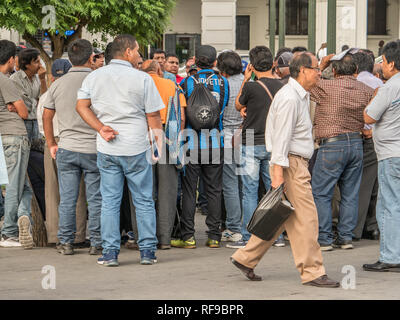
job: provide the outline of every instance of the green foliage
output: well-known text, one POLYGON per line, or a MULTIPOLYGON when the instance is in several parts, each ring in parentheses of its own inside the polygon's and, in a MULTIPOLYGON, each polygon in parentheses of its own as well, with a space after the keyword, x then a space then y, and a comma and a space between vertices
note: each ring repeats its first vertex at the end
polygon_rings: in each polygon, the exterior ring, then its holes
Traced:
POLYGON ((145 43, 153 42, 161 37, 167 24, 171 12, 175 4, 176 0, 1 0, 0 5, 0 27, 16 30, 23 35, 32 35, 42 28, 42 20, 47 13, 42 13, 42 8, 47 5, 54 6, 56 14, 55 28, 47 30, 51 36, 55 36, 56 29, 60 31, 62 36, 66 30, 80 30, 85 26, 89 32, 107 34, 114 36, 118 34, 127 33, 135 35, 140 42, 145 43))

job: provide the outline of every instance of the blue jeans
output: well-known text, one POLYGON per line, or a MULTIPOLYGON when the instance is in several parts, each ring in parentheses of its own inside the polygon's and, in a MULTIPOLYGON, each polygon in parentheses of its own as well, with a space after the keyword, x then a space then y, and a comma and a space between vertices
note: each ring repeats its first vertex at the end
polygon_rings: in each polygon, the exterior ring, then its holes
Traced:
POLYGON ((352 240, 352 232, 357 225, 358 213, 359 190, 362 176, 363 160, 363 140, 359 137, 357 138, 347 138, 347 140, 326 143, 321 146, 318 152, 313 171, 312 182, 312 191, 317 209, 319 222, 319 243, 326 245, 332 244, 334 236, 332 232, 332 201, 335 185, 338 183, 341 195, 339 214, 339 222, 337 226, 339 240, 352 240))
POLYGON ((97 165, 97 155, 74 152, 60 148, 57 153, 56 157, 59 185, 60 202, 58 210, 59 212, 59 228, 57 236, 61 244, 68 243, 74 243, 76 230, 76 207, 78 199, 82 174, 83 174, 86 188, 86 197, 88 205, 89 217, 89 221, 88 226, 91 245, 95 247, 101 246, 100 220, 101 210, 100 175, 97 165))
POLYGON ((27 136, 5 135, 1 136, 7 168, 9 183, 6 187, 6 195, 4 201, 4 223, 1 233, 9 237, 18 237, 18 226, 17 224, 18 218, 25 215, 31 218, 31 210, 32 190, 29 184, 27 176, 27 172, 30 150, 30 144, 27 136))
POLYGON ((247 146, 243 145, 242 148, 242 163, 241 168, 242 191, 243 195, 242 202, 243 214, 241 230, 242 236, 244 241, 248 241, 251 235, 247 230, 247 226, 258 204, 258 193, 260 172, 266 189, 269 190, 271 182, 269 171, 269 163, 271 154, 266 151, 266 145, 247 146))
POLYGON ((36 119, 32 120, 24 120, 25 125, 27 132, 28 138, 31 144, 33 142, 31 141, 38 139, 41 135, 39 131, 38 124, 36 119))
POLYGON ((240 177, 237 173, 237 163, 230 163, 232 164, 225 163, 223 167, 223 190, 224 200, 226 211, 226 228, 233 232, 237 233, 241 233, 241 222, 242 218, 241 201, 241 188, 240 177))
POLYGON ((121 240, 120 229, 120 207, 123 191, 124 177, 126 177, 128 185, 136 211, 136 218, 138 230, 138 243, 140 250, 147 250, 156 251, 157 246, 156 227, 156 214, 152 195, 153 187, 153 178, 152 167, 148 158, 148 151, 134 156, 114 156, 105 154, 98 152, 97 162, 101 176, 101 191, 102 197, 101 220, 101 232, 103 244, 103 255, 112 251, 119 253, 121 240))
POLYGON ((379 187, 376 211, 376 216, 380 232, 380 261, 385 263, 396 264, 400 264, 400 157, 395 158, 390 158, 378 162, 378 177, 379 187))

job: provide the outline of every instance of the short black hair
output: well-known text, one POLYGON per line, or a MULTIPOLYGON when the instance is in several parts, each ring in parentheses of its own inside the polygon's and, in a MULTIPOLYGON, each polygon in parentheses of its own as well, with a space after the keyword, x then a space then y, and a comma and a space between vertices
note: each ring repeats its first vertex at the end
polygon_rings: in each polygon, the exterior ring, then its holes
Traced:
POLYGON ((112 59, 112 46, 113 42, 111 42, 107 44, 104 54, 105 60, 105 64, 108 65, 112 59))
POLYGON ((151 59, 153 59, 155 54, 164 54, 164 56, 166 56, 166 52, 164 50, 160 49, 158 49, 154 50, 152 53, 151 51, 150 58, 151 59))
POLYGON ((374 51, 372 51, 368 49, 361 49, 360 51, 364 52, 365 53, 366 53, 371 56, 375 63, 375 56, 373 52, 374 51))
POLYGON ((350 47, 347 45, 343 45, 341 49, 342 52, 349 49, 350 47))
POLYGON ((257 46, 250 50, 249 55, 251 65, 253 66, 256 71, 263 72, 268 71, 272 69, 273 61, 272 53, 271 52, 269 48, 265 46, 257 46))
POLYGON ((227 52, 223 52, 218 56, 217 61, 217 67, 220 71, 225 73, 230 76, 236 75, 241 73, 243 69, 242 62, 240 57, 236 52, 232 51, 225 51, 227 52))
POLYGON ((332 63, 332 67, 335 71, 337 75, 352 75, 356 73, 357 71, 357 67, 355 61, 355 60, 351 54, 346 54, 342 60, 338 61, 333 61, 332 63))
POLYGON ((16 46, 12 41, 6 40, 0 40, 0 65, 4 65, 8 62, 11 57, 15 57, 16 53, 16 46))
POLYGON ((292 49, 287 47, 284 47, 280 48, 277 52, 274 60, 277 60, 283 53, 288 52, 292 52, 292 49))
POLYGON ((307 52, 307 48, 302 46, 296 46, 298 47, 294 47, 292 50, 292 53, 301 52, 307 52))
POLYGON ((386 44, 383 49, 382 51, 382 55, 384 55, 388 63, 394 62, 394 65, 396 69, 400 71, 400 40, 396 40, 398 41, 393 41, 386 44))
POLYGON ((31 48, 21 50, 18 54, 18 64, 20 68, 20 69, 25 70, 28 68, 26 66, 30 64, 33 60, 35 60, 39 57, 40 53, 41 52, 37 49, 31 48))
POLYGON ((291 77, 295 79, 297 79, 299 75, 302 66, 308 68, 312 67, 312 54, 308 52, 304 52, 294 57, 291 62, 289 68, 291 77))
POLYGON ((374 65, 374 61, 372 57, 367 53, 363 51, 356 52, 353 56, 354 61, 357 67, 357 73, 360 73, 366 71, 370 73, 373 73, 374 65))
POLYGON ((87 63, 93 53, 93 49, 92 45, 88 40, 82 39, 77 39, 72 42, 68 47, 68 56, 73 66, 81 66, 87 63))
POLYGON ((128 48, 132 49, 132 50, 136 48, 137 43, 136 39, 133 35, 127 34, 121 34, 123 35, 119 35, 114 39, 111 51, 112 53, 112 57, 114 58, 119 56, 123 56, 125 52, 128 48))
POLYGON ((167 61, 169 59, 167 58, 173 57, 178 59, 179 61, 179 58, 176 54, 172 53, 167 53, 165 58, 166 58, 167 61))

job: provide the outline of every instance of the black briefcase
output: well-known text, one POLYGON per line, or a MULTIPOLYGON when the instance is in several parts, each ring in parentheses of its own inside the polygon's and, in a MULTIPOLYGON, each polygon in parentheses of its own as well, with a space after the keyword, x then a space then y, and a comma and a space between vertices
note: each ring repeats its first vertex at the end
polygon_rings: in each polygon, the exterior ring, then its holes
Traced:
POLYGON ((282 184, 279 188, 273 189, 271 188, 259 203, 246 229, 252 234, 266 241, 270 241, 279 229, 289 217, 293 213, 294 209, 290 202, 288 201, 284 192, 284 187, 282 184), (286 199, 282 199, 283 196, 286 199))

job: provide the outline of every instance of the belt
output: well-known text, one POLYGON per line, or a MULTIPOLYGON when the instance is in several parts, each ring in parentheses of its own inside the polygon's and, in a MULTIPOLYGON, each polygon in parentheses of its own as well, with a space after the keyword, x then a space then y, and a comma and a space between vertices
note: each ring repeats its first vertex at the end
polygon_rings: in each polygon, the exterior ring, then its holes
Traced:
POLYGON ((349 133, 341 134, 337 136, 331 138, 327 138, 319 139, 319 144, 321 145, 327 143, 339 141, 344 141, 352 139, 362 138, 362 133, 358 132, 352 132, 354 133, 349 133))
POLYGON ((303 157, 302 156, 290 153, 289 152, 289 156, 297 158, 299 158, 308 162, 310 159, 303 157))

